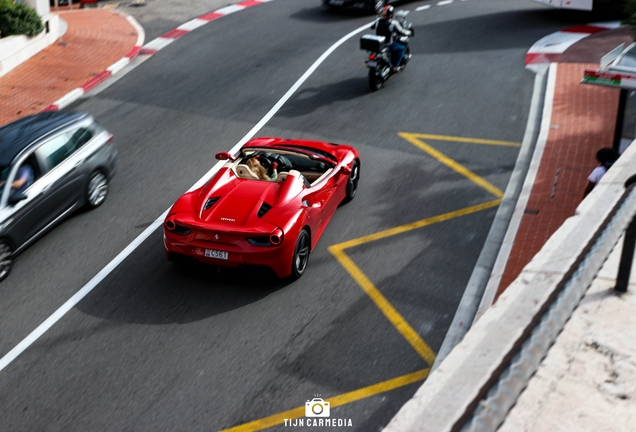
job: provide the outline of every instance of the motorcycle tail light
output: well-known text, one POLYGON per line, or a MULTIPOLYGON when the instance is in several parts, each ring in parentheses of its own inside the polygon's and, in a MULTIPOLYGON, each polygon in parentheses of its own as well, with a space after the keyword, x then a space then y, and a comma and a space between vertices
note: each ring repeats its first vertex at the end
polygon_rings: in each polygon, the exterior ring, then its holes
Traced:
POLYGON ((270 236, 270 243, 275 246, 281 244, 283 240, 283 233, 281 229, 277 228, 270 236))
POLYGON ((376 57, 377 56, 373 53, 369 55, 369 59, 372 60, 374 60, 376 57))

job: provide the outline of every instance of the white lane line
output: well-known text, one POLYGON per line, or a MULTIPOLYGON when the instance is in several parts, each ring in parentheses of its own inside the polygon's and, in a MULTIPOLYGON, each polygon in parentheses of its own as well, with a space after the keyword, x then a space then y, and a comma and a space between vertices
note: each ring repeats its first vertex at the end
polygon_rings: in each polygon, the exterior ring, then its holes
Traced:
MULTIPOLYGON (((6 355, 0 359, 0 372, 7 366, 55 324, 101 282, 157 229, 161 226, 169 210, 167 209, 131 243, 84 286, 6 355)), ((350 38, 370 27, 374 23, 369 23, 349 33, 334 44, 319 58, 310 67, 269 111, 229 152, 235 153, 264 126, 331 53, 350 38)), ((216 173, 225 162, 220 160, 197 182, 188 190, 190 191, 203 185, 210 177, 216 173)))
POLYGON ((428 9, 432 6, 430 5, 426 5, 419 7, 414 10, 416 11, 420 11, 428 9))
POLYGON ((441 6, 446 5, 453 3, 453 0, 443 0, 445 1, 441 1, 437 3, 437 6, 441 6))

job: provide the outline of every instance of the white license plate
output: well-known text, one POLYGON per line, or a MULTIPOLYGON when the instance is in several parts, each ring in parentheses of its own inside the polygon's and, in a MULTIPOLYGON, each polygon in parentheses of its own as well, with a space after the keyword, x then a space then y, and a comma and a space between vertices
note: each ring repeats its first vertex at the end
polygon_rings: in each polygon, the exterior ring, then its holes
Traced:
POLYGON ((207 257, 220 259, 227 260, 228 258, 228 252, 215 250, 206 249, 205 252, 205 256, 207 257))

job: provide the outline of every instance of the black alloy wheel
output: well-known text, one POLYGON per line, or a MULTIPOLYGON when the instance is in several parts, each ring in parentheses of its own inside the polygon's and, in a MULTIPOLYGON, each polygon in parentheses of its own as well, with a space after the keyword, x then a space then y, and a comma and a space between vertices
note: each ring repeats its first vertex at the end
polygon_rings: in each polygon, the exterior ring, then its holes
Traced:
POLYGON ((108 192, 108 177, 101 171, 97 171, 92 174, 87 186, 86 193, 86 204, 89 209, 94 209, 100 206, 106 199, 108 192))
POLYGON ((5 240, 0 240, 0 282, 7 278, 11 270, 13 262, 13 251, 9 243, 5 240))
POLYGON ((348 179, 346 190, 346 196, 345 201, 348 202, 354 199, 356 195, 357 191, 360 172, 360 163, 356 160, 353 164, 351 168, 351 172, 348 179))
POLYGON ((299 234, 297 240, 292 263, 292 271, 290 277, 293 280, 299 279, 304 273, 307 267, 310 250, 310 238, 308 233, 304 228, 299 234))

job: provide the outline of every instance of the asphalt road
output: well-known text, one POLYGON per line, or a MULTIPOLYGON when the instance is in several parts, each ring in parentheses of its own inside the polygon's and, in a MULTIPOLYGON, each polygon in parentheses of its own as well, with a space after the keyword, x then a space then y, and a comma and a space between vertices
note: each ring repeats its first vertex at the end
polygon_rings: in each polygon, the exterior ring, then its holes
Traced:
MULTIPOLYGON (((378 92, 370 94, 357 35, 341 45, 257 135, 312 138, 355 145, 362 155, 362 176, 357 199, 339 209, 311 257, 307 274, 295 284, 203 267, 184 273, 165 261, 160 229, 153 233, 74 308, 0 373, 0 414, 3 430, 220 430, 297 408, 316 395, 332 399, 332 418, 352 419, 353 431, 380 430, 417 389, 442 342, 488 232, 497 207, 473 208, 497 199, 497 190, 504 191, 519 147, 475 140, 522 141, 534 76, 522 66, 526 51, 540 37, 587 18, 563 15, 523 0, 477 0, 440 5, 429 2, 409 2, 404 8, 432 7, 409 15, 417 30, 411 46, 414 56, 407 69, 378 92), (382 238, 364 238, 351 248, 341 243, 384 231, 382 238), (456 172, 461 166, 471 171, 469 178, 456 172), (380 292, 389 303, 371 301, 380 292), (365 277, 351 278, 357 268, 365 277), (398 330, 401 323, 415 331, 398 330)), ((318 57, 343 36, 371 20, 368 16, 326 13, 315 0, 278 0, 219 19, 177 40, 97 95, 75 104, 71 109, 89 111, 113 133, 119 150, 118 171, 107 202, 95 211, 76 214, 23 253, 0 290, 0 356, 4 356, 114 258, 215 163, 214 153, 230 149, 257 123, 318 57)))

